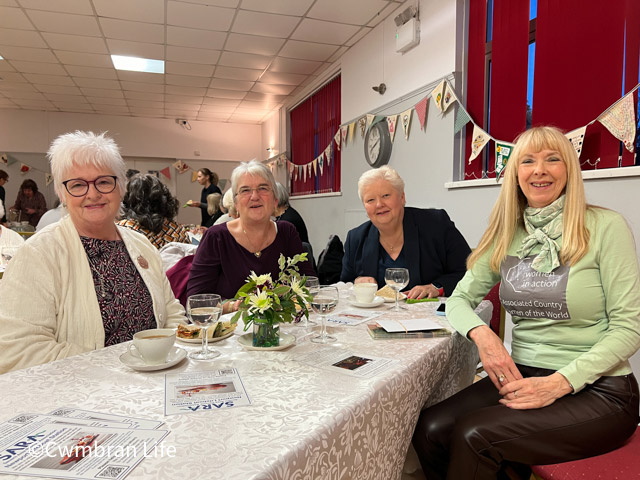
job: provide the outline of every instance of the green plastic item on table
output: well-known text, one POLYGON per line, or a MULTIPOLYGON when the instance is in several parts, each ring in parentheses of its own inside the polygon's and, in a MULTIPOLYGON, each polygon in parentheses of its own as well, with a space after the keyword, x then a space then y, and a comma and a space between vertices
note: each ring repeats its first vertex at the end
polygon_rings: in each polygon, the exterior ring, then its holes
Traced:
POLYGON ((439 301, 439 298, 437 297, 430 298, 424 297, 426 298, 418 299, 406 299, 406 303, 409 304, 419 303, 426 302, 430 302, 439 301))

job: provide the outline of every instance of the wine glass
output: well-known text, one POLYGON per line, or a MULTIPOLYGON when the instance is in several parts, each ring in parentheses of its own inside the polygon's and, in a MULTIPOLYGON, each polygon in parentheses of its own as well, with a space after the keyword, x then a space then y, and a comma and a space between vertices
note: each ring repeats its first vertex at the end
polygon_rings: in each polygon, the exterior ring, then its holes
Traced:
POLYGON ((336 338, 328 335, 326 329, 326 315, 334 311, 337 306, 339 298, 339 292, 337 287, 333 286, 319 286, 318 290, 314 290, 311 306, 315 312, 321 315, 322 330, 320 335, 312 338, 311 341, 315 343, 331 343, 336 341, 336 338))
POLYGON ((387 268, 385 272, 385 281, 388 286, 395 291, 395 306, 391 308, 395 311, 399 311, 405 307, 400 307, 398 302, 399 298, 399 292, 408 285, 409 281, 409 273, 408 269, 404 268, 387 268))
MULTIPOLYGON (((313 297, 318 291, 320 287, 320 283, 318 277, 312 276, 307 276, 306 278, 305 287, 309 290, 309 294, 313 297)), ((303 327, 307 327, 316 323, 306 317, 305 316, 303 320, 297 324, 303 327)), ((307 308, 311 308, 310 304, 307 308)))
POLYGON ((202 345, 201 351, 189 353, 189 357, 198 360, 207 360, 215 358, 219 356, 220 352, 208 349, 208 338, 207 331, 210 326, 217 322, 222 310, 221 299, 220 295, 214 294, 197 294, 188 297, 186 311, 189 318, 193 324, 201 327, 202 345))

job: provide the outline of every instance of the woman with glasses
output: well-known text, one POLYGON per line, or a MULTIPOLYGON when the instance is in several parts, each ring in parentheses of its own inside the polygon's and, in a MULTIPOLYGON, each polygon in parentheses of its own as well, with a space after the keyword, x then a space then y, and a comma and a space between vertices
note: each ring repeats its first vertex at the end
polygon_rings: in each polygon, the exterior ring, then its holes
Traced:
POLYGON ((125 164, 114 141, 104 135, 78 131, 60 136, 53 143, 48 153, 56 192, 69 214, 56 223, 44 228, 19 250, 8 266, 0 283, 0 373, 48 362, 129 340, 139 330, 176 325, 185 319, 183 308, 174 297, 162 267, 162 262, 156 249, 145 236, 115 224, 125 189, 125 164))
MULTIPOLYGON (((233 298, 253 270, 258 275, 270 273, 275 280, 279 272, 278 259, 281 253, 287 258, 304 252, 300 238, 294 226, 286 221, 274 222, 271 218, 276 206, 275 190, 276 186, 274 177, 269 168, 256 160, 252 160, 235 168, 231 176, 231 187, 234 197, 234 202, 239 218, 209 228, 203 236, 193 261, 187 288, 187 296, 202 293, 216 293, 227 299, 233 298)), ((314 275, 310 261, 301 263, 300 273, 304 275, 314 275)), ((225 306, 225 312, 233 308, 228 302, 225 306)))

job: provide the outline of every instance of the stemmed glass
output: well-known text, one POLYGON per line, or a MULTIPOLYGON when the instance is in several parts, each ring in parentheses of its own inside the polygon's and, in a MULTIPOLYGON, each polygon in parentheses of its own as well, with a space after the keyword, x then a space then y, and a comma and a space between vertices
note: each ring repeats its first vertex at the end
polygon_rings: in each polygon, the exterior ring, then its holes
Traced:
POLYGON ((207 360, 215 358, 219 356, 220 352, 208 349, 208 338, 207 331, 210 326, 217 322, 222 310, 221 299, 220 295, 214 294, 197 294, 188 297, 186 310, 190 321, 201 328, 202 344, 201 351, 189 353, 189 357, 198 360, 207 360))
MULTIPOLYGON (((305 287, 309 290, 309 294, 313 297, 318 292, 320 287, 320 283, 318 277, 312 276, 307 276, 306 278, 305 287)), ((297 324, 303 327, 308 327, 309 325, 313 325, 316 323, 304 316, 304 320, 297 324)))
POLYGON ((312 307, 315 312, 321 315, 322 330, 320 335, 312 338, 311 341, 315 343, 331 343, 337 341, 336 338, 328 335, 326 329, 326 315, 334 311, 337 306, 339 298, 339 292, 337 287, 333 286, 320 286, 312 295, 313 298, 311 304, 312 307))
POLYGON ((395 291, 395 306, 391 308, 395 311, 399 311, 405 307, 400 307, 398 302, 399 298, 399 292, 408 285, 409 281, 409 273, 408 269, 404 268, 387 268, 385 272, 385 281, 388 286, 395 291))

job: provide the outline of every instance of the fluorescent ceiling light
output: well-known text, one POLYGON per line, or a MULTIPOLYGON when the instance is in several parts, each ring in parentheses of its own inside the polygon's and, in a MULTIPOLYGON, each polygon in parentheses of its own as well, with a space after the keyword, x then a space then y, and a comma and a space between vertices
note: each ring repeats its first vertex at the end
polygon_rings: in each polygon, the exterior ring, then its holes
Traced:
POLYGON ((116 69, 121 70, 164 74, 164 61, 160 60, 145 59, 145 58, 115 55, 111 55, 112 61, 116 69))

